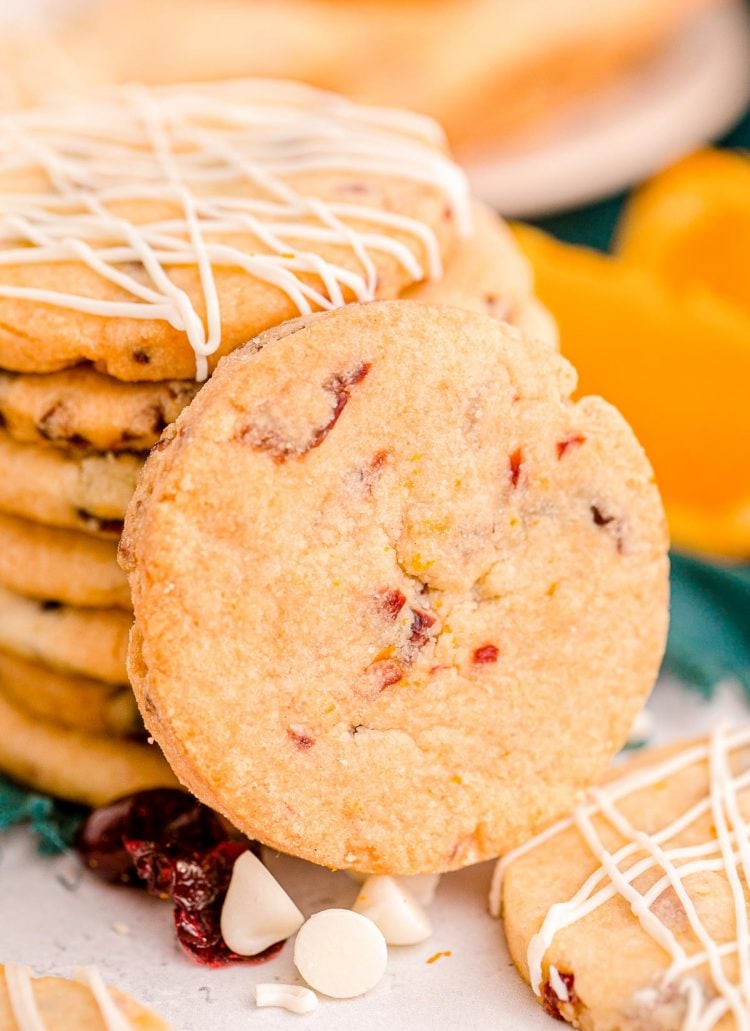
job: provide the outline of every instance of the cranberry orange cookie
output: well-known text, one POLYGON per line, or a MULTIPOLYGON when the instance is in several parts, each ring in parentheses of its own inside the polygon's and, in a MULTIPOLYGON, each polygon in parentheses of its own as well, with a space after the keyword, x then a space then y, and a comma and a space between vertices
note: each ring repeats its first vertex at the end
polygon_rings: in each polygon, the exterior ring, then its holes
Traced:
POLYGON ((12 591, 42 600, 52 599, 68 604, 81 606, 131 608, 130 593, 126 578, 117 564, 117 546, 115 542, 72 531, 50 527, 0 513, 0 584, 12 591))
POLYGON ((613 775, 567 818, 505 857, 497 867, 492 900, 496 912, 502 899, 507 938, 514 961, 549 1013, 589 1031, 745 1031, 750 1015, 750 846, 750 726, 644 754, 613 775))
POLYGON ((153 450, 127 518, 121 556, 131 575, 136 620, 128 668, 144 718, 182 782, 244 831, 272 846, 332 866, 403 874, 454 869, 503 852, 570 807, 580 789, 602 773, 623 741, 655 678, 664 643, 667 587, 666 536, 662 510, 647 460, 622 417, 598 397, 571 402, 575 371, 553 351, 485 315, 401 301, 356 305, 281 326, 230 356, 153 450))
POLYGON ((77 972, 75 981, 57 977, 34 977, 28 968, 15 963, 0 966, 0 1028, 4 1031, 28 1031, 42 1028, 46 1031, 122 1031, 126 1028, 136 1031, 171 1031, 165 1021, 136 1001, 118 990, 107 986, 96 967, 86 967, 77 972))
POLYGON ((378 297, 397 297, 408 285, 440 275, 444 263, 472 228, 464 173, 445 156, 442 132, 430 119, 400 111, 361 107, 332 94, 289 82, 245 81, 155 89, 118 87, 81 99, 67 99, 12 116, 0 123, 0 192, 3 196, 3 249, 0 253, 0 366, 11 371, 52 372, 86 361, 123 380, 204 379, 219 357, 257 333, 296 315, 378 297))
POLYGON ((148 450, 158 439, 165 426, 172 422, 198 390, 198 383, 178 380, 155 383, 128 384, 118 381, 85 366, 47 374, 25 374, 0 371, 0 421, 10 436, 21 443, 48 444, 73 451, 132 452, 148 450))
POLYGON ((128 636, 132 619, 129 613, 118 609, 82 608, 64 605, 53 599, 37 601, 0 587, 0 648, 63 671, 97 679, 116 685, 127 682, 126 659, 128 636))
POLYGON ((12 703, 32 716, 60 726, 93 734, 116 736, 130 736, 142 731, 142 725, 130 686, 126 683, 115 685, 72 674, 66 674, 0 649, 0 690, 12 703))
POLYGON ((103 805, 125 794, 155 787, 173 786, 175 782, 172 772, 157 748, 142 742, 107 737, 80 732, 37 719, 12 703, 0 686, 0 724, 4 730, 0 738, 0 771, 38 790, 89 806, 103 805))
POLYGON ((469 310, 485 313, 514 325, 526 333, 557 346, 557 331, 554 321, 533 296, 533 275, 530 265, 518 248, 508 227, 496 213, 476 201, 473 205, 474 235, 462 242, 440 279, 417 284, 404 291, 402 298, 452 305, 469 310))
POLYGON ((143 457, 128 453, 80 455, 30 444, 21 444, 0 430, 0 459, 4 472, 0 482, 0 510, 49 525, 111 535, 119 533, 125 510, 132 495, 143 457))

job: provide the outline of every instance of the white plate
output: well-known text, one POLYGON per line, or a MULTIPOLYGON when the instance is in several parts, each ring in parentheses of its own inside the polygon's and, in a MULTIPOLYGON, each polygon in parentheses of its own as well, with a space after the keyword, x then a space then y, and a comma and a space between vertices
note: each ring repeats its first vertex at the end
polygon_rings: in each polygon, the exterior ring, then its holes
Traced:
MULTIPOLYGON (((476 1031, 552 1031, 560 1025, 544 1014, 514 970, 503 941, 501 925, 487 914, 486 899, 493 864, 485 864, 443 877, 431 913, 436 931, 424 945, 390 950, 389 967, 383 982, 365 998, 340 1002, 321 998, 316 1013, 303 1019, 278 1010, 255 1010, 252 985, 267 981, 295 982, 290 944, 268 964, 208 970, 185 958, 176 946, 171 921, 171 907, 135 890, 105 886, 83 871, 72 857, 45 859, 36 854, 30 832, 20 829, 0 836, 0 959, 29 963, 37 972, 71 975, 76 966, 95 962, 107 980, 146 1002, 172 1022, 176 1031, 220 1031, 253 1027, 274 1031, 297 1026, 324 1031, 432 1031, 446 1027, 476 1031), (427 958, 445 949, 452 953, 429 965, 427 958)), ((737 723, 747 719, 747 707, 739 689, 724 688, 710 705, 674 682, 663 680, 650 703, 656 726, 653 743, 705 732, 720 721, 737 723)), ((269 866, 307 915, 331 905, 350 906, 358 890, 345 873, 335 873, 286 857, 270 857, 269 866)))
POLYGON ((743 111, 750 98, 750 18, 742 3, 714 11, 694 21, 672 45, 623 83, 579 104, 563 122, 521 150, 494 153, 468 169, 474 191, 506 215, 517 217, 538 216, 587 203, 630 186, 727 129, 743 111))

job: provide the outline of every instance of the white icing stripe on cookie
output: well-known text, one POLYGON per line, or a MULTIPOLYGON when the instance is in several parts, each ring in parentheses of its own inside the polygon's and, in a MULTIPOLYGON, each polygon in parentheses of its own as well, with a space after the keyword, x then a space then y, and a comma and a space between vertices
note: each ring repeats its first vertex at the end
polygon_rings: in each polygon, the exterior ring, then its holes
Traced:
POLYGON ((750 745, 750 726, 728 733, 718 729, 706 743, 689 748, 658 765, 644 769, 590 792, 592 801, 578 806, 571 817, 559 822, 502 859, 496 866, 490 898, 491 911, 499 914, 503 875, 514 861, 565 830, 575 825, 600 865, 570 900, 554 904, 528 945, 527 960, 530 980, 535 993, 541 994, 544 958, 557 933, 577 922, 617 894, 624 898, 645 931, 670 955, 671 963, 661 983, 675 986, 686 999, 682 1031, 710 1031, 727 1014, 732 1013, 738 1031, 750 1031, 750 932, 743 882, 750 886, 750 826, 742 817, 737 793, 750 787, 750 770, 734 777, 727 757, 735 750, 750 745), (707 796, 687 810, 669 825, 653 835, 639 830, 617 809, 616 801, 681 772, 698 763, 708 764, 709 786, 707 796), (721 872, 726 876, 734 905, 736 940, 719 943, 711 936, 683 882, 692 873, 721 872), (689 955, 651 908, 665 890, 674 890, 701 949, 689 955), (716 836, 692 845, 669 848, 664 846, 709 813, 716 836), (591 818, 596 815, 605 818, 627 843, 611 854, 601 839, 591 818), (644 872, 659 867, 664 874, 643 894, 632 883, 644 872), (707 999, 703 984, 690 973, 707 964, 716 994, 707 999), (739 983, 731 983, 722 960, 736 954, 739 962, 739 983), (644 852, 646 856, 622 869, 622 862, 644 852))
POLYGON ((133 1031, 131 1024, 114 1001, 98 969, 94 966, 87 966, 76 970, 76 978, 88 986, 91 991, 105 1025, 108 1031, 133 1031))
POLYGON ((0 193, 0 265, 80 261, 131 297, 111 301, 62 291, 0 284, 1 297, 29 300, 103 317, 160 320, 185 333, 195 354, 197 379, 207 376, 207 357, 219 349, 221 334, 221 308, 213 270, 218 266, 233 266, 284 291, 302 315, 343 305, 346 293, 361 301, 374 299, 378 283, 372 252, 390 254, 414 281, 441 275, 440 251, 434 231, 415 219, 355 203, 339 204, 301 195, 287 181, 290 176, 320 172, 380 175, 426 184, 442 192, 464 236, 472 231, 467 184, 462 171, 436 148, 442 140, 439 128, 428 119, 398 111, 360 107, 337 96, 294 84, 255 80, 245 101, 231 92, 174 87, 153 90, 131 87, 104 91, 89 102, 43 108, 0 118, 0 173, 44 170, 50 181, 52 193, 0 193), (113 215, 107 205, 127 200, 165 202, 180 207, 181 216, 135 224, 113 215), (185 293, 170 280, 165 269, 182 264, 198 267, 206 323, 185 293), (303 247, 306 242, 346 246, 358 260, 359 271, 348 270, 303 247), (424 254, 424 265, 405 244, 385 232, 397 230, 417 241, 424 254), (150 282, 140 282, 119 265, 140 262, 150 282), (247 236, 256 237, 270 253, 248 253, 247 236), (268 195, 263 198, 244 197, 248 182, 268 195), (301 278, 312 273, 319 277, 322 290, 301 278), (244 246, 235 246, 231 238, 245 235, 244 246))
POLYGON ((5 965, 5 978, 7 987, 11 1013, 19 1031, 46 1031, 46 1027, 39 1012, 33 993, 33 983, 30 969, 26 966, 10 962, 5 965))

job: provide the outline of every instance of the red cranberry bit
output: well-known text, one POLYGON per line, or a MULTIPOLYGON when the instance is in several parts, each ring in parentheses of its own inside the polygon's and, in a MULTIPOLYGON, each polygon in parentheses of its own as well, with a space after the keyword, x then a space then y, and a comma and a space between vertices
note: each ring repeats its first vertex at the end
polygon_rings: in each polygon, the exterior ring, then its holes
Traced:
POLYGON ((129 795, 93 811, 79 828, 73 845, 86 866, 104 880, 111 883, 140 884, 126 842, 133 840, 158 842, 161 846, 193 851, 210 848, 227 839, 227 831, 215 813, 186 792, 167 788, 148 790, 129 795))
POLYGON ((558 460, 562 458, 569 449, 581 446, 586 440, 585 436, 579 435, 574 435, 556 443, 556 447, 558 460))
POLYGON ((499 650, 493 643, 489 643, 476 648, 471 659, 476 664, 483 664, 494 663, 498 660, 499 650))
POLYGON ((371 363, 362 363, 354 369, 344 374, 336 374, 328 379, 323 386, 324 390, 332 395, 334 403, 330 418, 326 424, 314 431, 310 442, 303 453, 318 447, 327 436, 338 420, 351 395, 351 388, 359 383, 367 376, 371 367, 371 363))
POLYGON ((590 508, 591 514, 595 525, 602 527, 606 526, 614 521, 615 517, 613 516, 605 516, 601 511, 597 505, 591 505, 590 508))
POLYGON ((391 621, 395 621, 406 602, 406 597, 399 589, 384 589, 379 592, 379 603, 385 618, 391 621))
POLYGON ((174 905, 174 920, 178 940, 185 951, 201 964, 216 967, 235 962, 259 963, 269 959, 281 949, 283 941, 275 944, 256 956, 249 957, 241 956, 230 950, 221 936, 220 923, 221 911, 236 859, 250 847, 246 842, 224 841, 208 851, 175 853, 171 850, 165 851, 150 842, 128 842, 138 875, 145 881, 148 892, 160 898, 171 898, 174 905))
POLYGON ((323 383, 322 389, 332 397, 333 404, 330 416, 326 423, 312 431, 309 441, 302 447, 298 447, 284 440, 278 432, 271 428, 261 429, 251 423, 239 428, 235 435, 235 439, 252 447, 257 450, 268 452, 276 463, 282 463, 291 457, 301 457, 319 446, 325 439, 338 420, 351 395, 352 388, 363 380, 370 371, 371 363, 363 363, 345 373, 335 374, 323 383))
POLYGON ((429 613, 418 609, 412 609, 413 617, 410 632, 409 642, 419 648, 423 647, 429 639, 430 635, 428 631, 436 623, 436 617, 429 613))
POLYGON ((287 728, 287 735, 297 748, 301 751, 306 751, 313 746, 315 742, 314 738, 306 731, 302 728, 296 726, 287 728))
POLYGON ((559 972, 559 976, 568 993, 568 1001, 564 1002, 558 996, 552 987, 549 981, 544 982, 541 991, 541 997, 542 1005, 546 1013, 561 1022, 566 1022, 566 1018, 562 1013, 560 1007, 563 1005, 575 1007, 579 1001, 574 988, 575 978, 573 974, 559 972))
POLYGON ((523 456, 522 449, 518 448, 509 455, 509 474, 511 485, 515 488, 518 484, 520 478, 523 461, 523 456))

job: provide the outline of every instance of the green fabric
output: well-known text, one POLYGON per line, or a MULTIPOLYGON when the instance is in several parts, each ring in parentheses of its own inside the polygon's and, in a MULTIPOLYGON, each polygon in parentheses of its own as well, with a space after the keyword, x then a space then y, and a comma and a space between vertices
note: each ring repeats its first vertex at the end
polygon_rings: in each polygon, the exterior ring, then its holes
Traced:
POLYGON ((81 807, 50 798, 28 790, 0 776, 0 831, 20 823, 29 823, 38 840, 39 851, 45 854, 55 854, 66 850, 71 845, 75 831, 87 811, 81 807))
MULTIPOLYGON (((671 573, 671 624, 664 668, 709 697, 718 681, 731 677, 740 681, 750 699, 750 565, 728 566, 673 553, 671 573)), ((583 208, 535 221, 541 228, 568 242, 607 251, 611 247, 616 226, 627 196, 622 194, 583 208)), ((727 135, 718 145, 740 149, 750 149, 750 111, 727 135)))

